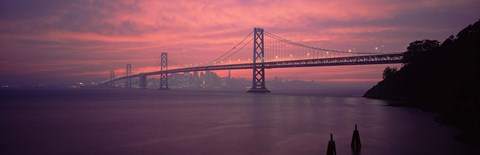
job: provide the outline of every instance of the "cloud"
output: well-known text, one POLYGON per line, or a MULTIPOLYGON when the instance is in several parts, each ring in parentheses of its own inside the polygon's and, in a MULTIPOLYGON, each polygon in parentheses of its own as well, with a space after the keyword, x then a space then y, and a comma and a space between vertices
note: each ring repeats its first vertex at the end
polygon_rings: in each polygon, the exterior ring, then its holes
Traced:
MULTIPOLYGON (((255 27, 263 27, 267 31, 291 40, 318 47, 345 50, 353 48, 367 52, 377 46, 384 45, 386 50, 401 52, 410 41, 427 38, 442 40, 449 35, 454 34, 468 24, 478 20, 480 4, 473 0, 409 0, 405 1, 383 0, 346 0, 342 1, 330 0, 305 0, 297 1, 275 0, 271 1, 261 0, 233 0, 217 1, 207 0, 199 1, 179 0, 175 1, 121 0, 116 1, 86 0, 73 0, 69 1, 55 0, 42 1, 30 0, 19 0, 15 1, 0 1, 0 65, 0 75, 14 74, 17 79, 26 73, 55 78, 64 75, 83 75, 79 78, 92 79, 99 76, 108 77, 108 70, 122 70, 127 62, 142 68, 154 64, 161 52, 168 51, 170 57, 180 65, 207 62, 229 50, 255 27)), ((299 71, 295 74, 311 74, 293 69, 291 73, 299 71)), ((9 81, 9 78, 2 78, 0 82, 9 81)), ((321 76, 312 73, 311 77, 321 76)), ((378 70, 371 70, 379 75, 378 70)), ((25 78, 27 82, 35 82, 25 78)), ((247 56, 250 50, 245 50, 247 56)))

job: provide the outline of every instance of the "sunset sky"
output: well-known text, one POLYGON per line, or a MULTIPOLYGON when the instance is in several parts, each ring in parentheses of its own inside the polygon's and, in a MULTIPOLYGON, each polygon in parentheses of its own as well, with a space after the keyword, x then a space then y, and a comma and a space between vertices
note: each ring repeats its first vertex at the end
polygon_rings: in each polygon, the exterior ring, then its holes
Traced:
MULTIPOLYGON (((404 51, 409 42, 424 39, 434 39, 442 41, 450 35, 454 35, 463 28, 480 18, 480 2, 476 0, 299 0, 292 1, 282 0, 226 0, 218 1, 202 0, 198 1, 186 0, 163 1, 159 0, 114 0, 110 1, 88 0, 0 0, 0 84, 20 85, 65 83, 101 81, 109 78, 109 70, 115 70, 117 75, 123 75, 126 63, 132 64, 134 71, 140 72, 158 63, 158 58, 161 52, 168 52, 170 59, 180 64, 186 64, 206 62, 216 58, 230 49, 256 27, 260 27, 271 33, 298 42, 317 47, 340 50, 347 50, 353 48, 363 51, 373 51, 375 47, 385 46, 381 50, 386 53, 404 51)), ((374 83, 381 79, 381 73, 386 65, 367 66, 325 67, 282 69, 267 70, 267 78, 278 76, 285 79, 314 80, 318 82, 341 82, 374 83)), ((251 70, 231 72, 236 76, 251 78, 251 70)))

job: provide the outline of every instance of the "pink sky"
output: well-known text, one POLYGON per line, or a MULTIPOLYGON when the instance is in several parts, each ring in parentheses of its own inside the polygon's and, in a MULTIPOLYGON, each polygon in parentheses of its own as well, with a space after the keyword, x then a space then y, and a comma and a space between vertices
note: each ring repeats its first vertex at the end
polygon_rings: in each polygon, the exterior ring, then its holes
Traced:
MULTIPOLYGON (((407 44, 413 41, 423 39, 435 39, 442 41, 478 19, 480 4, 474 0, 418 0, 414 1, 370 0, 339 0, 261 1, 248 0, 200 1, 179 0, 173 1, 128 0, 108 1, 81 0, 63 1, 53 1, 19 0, 19 1, 0 1, 0 84, 12 84, 63 83, 99 81, 109 78, 109 70, 116 70, 117 75, 122 74, 127 63, 131 63, 135 72, 146 71, 148 67, 154 66, 161 52, 168 51, 170 59, 178 64, 189 64, 205 62, 212 60, 230 49, 255 27, 261 27, 269 32, 297 42, 317 47, 340 50, 347 50, 353 48, 363 51, 373 51, 375 47, 384 45, 383 52, 403 52, 407 44)), ((314 80, 320 82, 367 82, 374 83, 381 79, 381 73, 386 65, 366 66, 317 67, 267 70, 267 78, 278 76, 284 79, 314 80)), ((250 78, 251 70, 233 72, 235 76, 250 78)))

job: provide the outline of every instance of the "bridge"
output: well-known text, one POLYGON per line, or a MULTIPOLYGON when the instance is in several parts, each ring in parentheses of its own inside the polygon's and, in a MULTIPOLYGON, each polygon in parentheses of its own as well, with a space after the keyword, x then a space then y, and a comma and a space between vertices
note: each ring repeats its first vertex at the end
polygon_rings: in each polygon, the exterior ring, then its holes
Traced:
POLYGON ((348 50, 349 51, 334 50, 314 47, 288 40, 267 32, 260 28, 254 28, 253 32, 251 32, 231 49, 215 59, 207 63, 199 65, 194 65, 177 67, 173 69, 168 69, 168 55, 165 51, 161 53, 160 64, 160 70, 140 73, 132 74, 132 65, 127 63, 125 75, 117 78, 112 70, 110 79, 102 82, 98 85, 108 85, 118 81, 125 80, 125 88, 132 88, 132 78, 140 78, 139 82, 140 88, 147 88, 147 76, 160 75, 160 89, 168 90, 168 75, 173 73, 202 71, 225 70, 252 69, 252 86, 247 92, 270 92, 265 85, 265 69, 300 67, 334 66, 351 65, 391 64, 403 62, 403 53, 397 53, 381 54, 373 52, 363 52, 348 50), (248 51, 245 46, 253 44, 253 57, 247 55, 248 51))

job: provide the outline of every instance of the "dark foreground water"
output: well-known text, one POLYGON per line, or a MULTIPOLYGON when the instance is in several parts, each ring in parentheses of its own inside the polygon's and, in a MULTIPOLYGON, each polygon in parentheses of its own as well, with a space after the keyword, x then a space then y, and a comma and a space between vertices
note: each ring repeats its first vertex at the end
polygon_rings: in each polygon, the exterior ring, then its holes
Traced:
POLYGON ((280 92, 268 94, 248 94, 243 92, 213 91, 181 91, 90 89, 68 89, 64 90, 1 90, 0 117, 0 155, 41 154, 149 154, 182 155, 320 155, 326 154, 329 133, 333 133, 339 155, 353 154, 350 145, 354 125, 358 124, 363 146, 361 155, 405 155, 480 154, 480 149, 452 140, 459 130, 436 123, 433 118, 435 115, 417 109, 387 106, 385 101, 367 99, 358 97, 335 97, 317 96, 323 93, 304 95, 300 92, 280 92))

